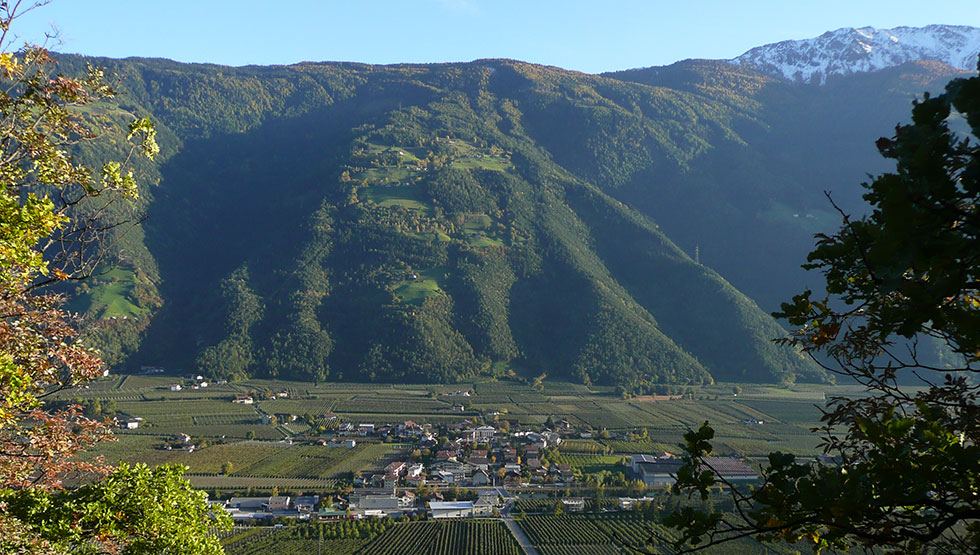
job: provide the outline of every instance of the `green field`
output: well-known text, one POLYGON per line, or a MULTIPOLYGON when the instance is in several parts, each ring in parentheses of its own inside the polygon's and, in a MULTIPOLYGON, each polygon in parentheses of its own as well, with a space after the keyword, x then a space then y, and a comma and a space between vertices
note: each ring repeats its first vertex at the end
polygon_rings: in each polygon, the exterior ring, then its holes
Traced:
POLYGON ((393 286, 393 290, 401 302, 412 304, 419 304, 428 296, 444 294, 439 282, 445 279, 445 268, 440 268, 442 267, 416 271, 418 278, 414 280, 403 280, 393 286))
MULTIPOLYGON (((356 449, 322 447, 311 444, 318 434, 303 421, 303 415, 332 416, 332 422, 398 423, 408 420, 436 425, 455 423, 464 418, 505 418, 523 425, 540 426, 549 418, 566 419, 580 430, 593 430, 593 439, 567 438, 560 447, 560 460, 585 474, 622 470, 618 463, 623 456, 639 453, 675 452, 684 432, 708 419, 716 431, 715 452, 759 458, 775 450, 813 457, 818 451, 818 438, 809 430, 818 424, 825 395, 854 395, 860 392, 855 387, 800 384, 787 388, 771 385, 741 384, 742 392, 735 397, 732 384, 719 384, 690 390, 684 398, 621 398, 606 388, 546 380, 542 391, 535 391, 525 383, 503 380, 448 384, 406 384, 310 383, 275 380, 253 380, 195 390, 170 391, 165 388, 181 379, 162 376, 115 376, 91 383, 89 388, 62 396, 111 401, 120 418, 139 416, 145 419, 139 429, 117 431, 118 441, 102 444, 84 457, 104 456, 111 462, 184 463, 196 485, 226 489, 281 486, 314 487, 349 479, 354 473, 375 471, 407 447, 358 439, 356 449), (161 449, 179 433, 188 433, 195 443, 208 445, 191 453, 161 449), (260 399, 283 390, 290 392, 288 399, 262 400, 251 406, 229 402, 235 394, 253 392, 260 399), (302 418, 286 425, 274 426, 261 423, 262 414, 295 414, 302 418), (470 405, 466 412, 451 412, 450 405, 463 400, 470 405), (471 391, 472 396, 461 398, 448 395, 455 391, 471 391), (631 440, 625 436, 645 431, 647 439, 631 440), (225 463, 231 463, 232 471, 226 476, 222 474, 225 463), (762 420, 763 424, 744 422, 762 420)), ((443 275, 441 268, 419 273, 422 281, 434 281, 443 275)))
POLYGON ((502 156, 495 156, 487 154, 475 154, 454 159, 451 164, 454 169, 483 169, 497 171, 507 171, 513 169, 513 165, 510 160, 502 156))
POLYGON ((378 185, 361 188, 358 192, 362 198, 383 207, 389 207, 396 206, 411 210, 418 210, 428 213, 431 209, 416 187, 407 185, 397 186, 389 186, 378 185))
POLYGON ((80 291, 68 307, 71 311, 90 314, 97 318, 138 317, 148 313, 148 309, 139 307, 130 296, 136 284, 136 274, 131 270, 117 267, 103 273, 98 273, 93 280, 85 285, 87 291, 80 291))

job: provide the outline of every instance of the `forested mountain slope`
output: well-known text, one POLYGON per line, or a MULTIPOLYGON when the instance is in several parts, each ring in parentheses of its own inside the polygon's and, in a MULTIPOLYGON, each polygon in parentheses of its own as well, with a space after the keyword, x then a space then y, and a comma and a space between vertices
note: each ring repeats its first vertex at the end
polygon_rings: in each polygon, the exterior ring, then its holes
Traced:
MULTIPOLYGON (((873 143, 857 145, 863 132, 885 134, 916 92, 952 76, 950 67, 921 65, 844 80, 824 88, 794 86, 722 62, 689 62, 601 77, 506 60, 486 60, 465 64, 382 66, 337 63, 231 68, 139 59, 101 60, 121 81, 120 111, 147 113, 158 122, 164 154, 161 164, 142 168, 144 221, 114 243, 120 269, 80 289, 73 305, 101 322, 91 339, 122 365, 152 364, 197 369, 216 376, 273 375, 312 379, 453 380, 510 364, 529 375, 548 374, 644 391, 659 383, 697 383, 712 380, 823 379, 819 368, 770 341, 783 331, 742 289, 766 307, 801 285, 793 270, 802 260, 816 224, 834 224, 820 191, 844 181, 843 202, 853 201, 860 172, 873 167, 873 143)), ((61 70, 76 71, 87 59, 63 55, 61 70)))

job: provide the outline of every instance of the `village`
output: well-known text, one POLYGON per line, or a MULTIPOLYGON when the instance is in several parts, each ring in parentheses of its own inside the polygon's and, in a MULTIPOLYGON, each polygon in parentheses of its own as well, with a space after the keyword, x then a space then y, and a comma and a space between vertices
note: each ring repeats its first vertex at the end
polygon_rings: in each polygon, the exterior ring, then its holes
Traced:
MULTIPOLYGON (((539 497, 549 491, 565 513, 585 512, 588 490, 602 485, 566 463, 552 463, 564 439, 590 436, 591 432, 578 431, 565 420, 559 420, 542 430, 520 429, 504 431, 493 426, 463 420, 454 425, 437 427, 408 421, 396 424, 341 423, 331 437, 311 440, 312 444, 328 449, 352 449, 359 440, 392 440, 411 445, 409 458, 389 462, 381 472, 364 475, 356 471, 350 486, 327 498, 316 495, 299 496, 275 495, 259 497, 233 497, 218 503, 237 521, 265 520, 277 517, 324 520, 359 519, 371 517, 424 517, 437 518, 498 517, 512 508, 515 500, 523 496, 539 497)), ((628 465, 625 478, 644 491, 669 488, 682 464, 681 459, 665 452, 657 454, 639 454, 623 458, 628 465)), ((754 482, 760 477, 750 466, 733 457, 709 457, 704 461, 715 473, 720 483, 734 485, 754 482)), ((652 498, 618 497, 615 507, 605 510, 629 510, 652 498)))

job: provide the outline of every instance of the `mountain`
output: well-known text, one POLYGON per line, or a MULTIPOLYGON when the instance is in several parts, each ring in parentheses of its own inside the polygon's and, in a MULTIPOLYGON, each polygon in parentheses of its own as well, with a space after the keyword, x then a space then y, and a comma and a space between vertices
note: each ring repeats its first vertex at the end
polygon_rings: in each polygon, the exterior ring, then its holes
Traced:
POLYGON ((824 84, 829 78, 885 69, 916 61, 937 61, 958 69, 969 70, 976 69, 980 48, 980 28, 954 25, 931 25, 920 28, 900 27, 889 29, 877 29, 872 27, 844 28, 827 32, 815 38, 802 40, 790 40, 754 48, 729 61, 735 64, 750 67, 769 75, 778 76, 795 82, 824 84))
MULTIPOLYGON (((109 238, 116 268, 77 288, 71 307, 89 316, 88 339, 119 369, 148 364, 196 370, 218 377, 257 376, 323 380, 450 381, 510 371, 530 377, 541 373, 638 392, 710 380, 779 381, 828 379, 819 367, 771 341, 785 330, 766 313, 814 280, 798 270, 816 231, 833 229, 839 221, 822 192, 830 187, 844 210, 861 210, 859 181, 885 167, 874 151, 874 140, 907 115, 909 102, 924 90, 936 90, 961 71, 939 62, 917 62, 828 81, 826 87, 803 87, 745 66, 704 60, 597 76, 508 60, 480 60, 472 63, 376 66, 348 63, 306 63, 288 66, 234 68, 147 59, 114 60, 59 56, 60 69, 72 73, 93 62, 116 74, 125 93, 108 111, 113 117, 147 113, 157 122, 163 154, 159 162, 138 167, 142 193, 134 210, 147 218, 109 238)), ((95 161, 115 153, 110 149, 81 153, 95 161)))

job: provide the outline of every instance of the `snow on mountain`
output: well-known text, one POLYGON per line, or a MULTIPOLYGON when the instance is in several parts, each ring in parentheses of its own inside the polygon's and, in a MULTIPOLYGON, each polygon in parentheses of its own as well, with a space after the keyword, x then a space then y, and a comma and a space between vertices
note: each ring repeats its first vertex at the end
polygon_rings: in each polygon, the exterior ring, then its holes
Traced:
POLYGON ((912 61, 925 60, 939 61, 960 69, 973 70, 977 68, 977 59, 980 54, 980 28, 966 26, 930 25, 925 27, 898 27, 891 29, 877 29, 872 27, 844 28, 829 32, 812 39, 792 40, 756 47, 729 61, 736 64, 749 66, 769 74, 781 76, 796 82, 824 84, 829 76, 874 71, 912 61))

